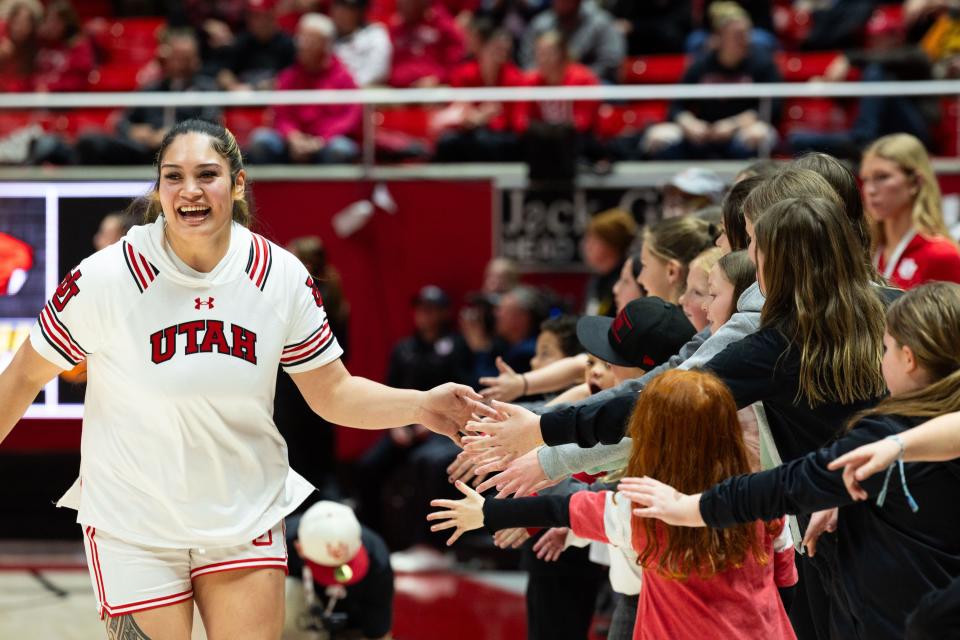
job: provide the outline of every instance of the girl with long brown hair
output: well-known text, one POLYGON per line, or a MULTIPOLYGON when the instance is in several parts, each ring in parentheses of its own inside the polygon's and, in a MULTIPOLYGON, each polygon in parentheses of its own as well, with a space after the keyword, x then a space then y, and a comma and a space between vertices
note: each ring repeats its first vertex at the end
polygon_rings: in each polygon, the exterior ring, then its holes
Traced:
MULTIPOLYGON (((467 498, 460 500, 435 500, 430 504, 443 510, 430 514, 427 519, 440 521, 432 530, 456 529, 447 544, 452 544, 463 532, 485 526, 490 531, 519 526, 569 526, 578 536, 633 549, 644 571, 634 635, 635 640, 700 640, 708 628, 713 636, 730 640, 795 638, 776 588, 796 583, 792 547, 782 539, 783 521, 751 522, 720 532, 675 527, 631 516, 629 504, 613 492, 578 492, 570 496, 542 496, 507 500, 485 499, 461 482, 456 484, 467 498)), ((750 468, 733 397, 720 380, 705 372, 673 370, 656 377, 641 395, 629 423, 632 447, 627 474, 658 474, 694 492, 750 468)))
POLYGON ((960 462, 897 464, 886 474, 863 479, 858 498, 870 497, 871 501, 855 502, 843 483, 842 455, 875 440, 902 444, 901 434, 933 416, 960 411, 960 284, 932 283, 915 288, 894 302, 887 313, 883 374, 891 395, 874 407, 853 416, 844 435, 834 443, 772 470, 730 478, 700 494, 672 488, 652 477, 623 479, 620 491, 641 506, 633 514, 681 526, 721 528, 791 513, 807 513, 840 505, 837 540, 840 577, 851 606, 856 637, 867 639, 903 638, 906 617, 925 593, 946 586, 960 575, 960 544, 955 533, 960 507, 955 497, 960 489, 960 462))

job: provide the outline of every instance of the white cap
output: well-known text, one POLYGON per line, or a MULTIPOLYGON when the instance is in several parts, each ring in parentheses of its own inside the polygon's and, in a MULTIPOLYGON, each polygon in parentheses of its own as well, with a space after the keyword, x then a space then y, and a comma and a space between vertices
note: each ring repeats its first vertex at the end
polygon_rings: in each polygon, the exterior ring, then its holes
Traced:
POLYGON ((711 170, 695 167, 691 167, 673 176, 667 184, 687 194, 709 197, 714 202, 719 202, 722 198, 725 186, 718 174, 711 170))
POLYGON ((334 567, 347 563, 353 559, 361 548, 361 527, 352 510, 346 506, 332 501, 321 501, 310 507, 301 518, 298 529, 298 538, 303 556, 308 560, 321 565, 334 567))

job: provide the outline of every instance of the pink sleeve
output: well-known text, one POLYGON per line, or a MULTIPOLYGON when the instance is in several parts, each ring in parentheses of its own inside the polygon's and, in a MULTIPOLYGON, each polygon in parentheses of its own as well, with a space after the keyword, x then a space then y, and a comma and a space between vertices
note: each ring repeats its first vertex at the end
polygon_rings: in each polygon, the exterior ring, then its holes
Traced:
POLYGON ((786 518, 781 518, 781 532, 773 539, 774 561, 774 581, 778 588, 793 586, 798 583, 798 573, 795 562, 795 550, 789 525, 786 518))
MULTIPOLYGON (((296 111, 299 107, 295 105, 278 105, 273 107, 274 113, 273 126, 284 138, 288 137, 290 133, 299 129, 296 120, 296 111)), ((278 76, 276 82, 276 90, 286 90, 291 89, 293 72, 290 68, 281 72, 278 76)))
POLYGON ((604 518, 606 499, 608 491, 595 492, 589 491, 578 491, 572 495, 569 505, 571 528, 575 534, 579 537, 606 543, 609 542, 605 531, 604 518))

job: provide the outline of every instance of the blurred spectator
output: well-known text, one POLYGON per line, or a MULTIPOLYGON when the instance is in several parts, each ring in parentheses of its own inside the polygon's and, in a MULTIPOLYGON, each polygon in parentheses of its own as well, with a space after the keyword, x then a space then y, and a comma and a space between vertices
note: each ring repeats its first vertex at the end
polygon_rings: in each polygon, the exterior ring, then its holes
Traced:
POLYGON ((107 214, 101 221, 97 231, 93 238, 92 242, 95 250, 99 251, 121 240, 127 233, 138 221, 133 219, 133 217, 124 211, 118 211, 107 214))
POLYGON ((952 9, 941 13, 931 25, 920 41, 920 45, 932 63, 932 74, 939 79, 954 79, 960 77, 960 1, 953 0, 951 4, 952 9))
MULTIPOLYGON (((289 375, 278 375, 274 403, 274 420, 287 445, 290 464, 319 490, 315 496, 321 499, 339 499, 340 491, 336 478, 336 429, 312 410, 289 375)), ((344 360, 349 356, 348 322, 349 318, 349 304, 345 301, 339 272, 328 261, 322 240, 317 235, 293 238, 285 247, 299 259, 313 279, 320 292, 331 330, 344 350, 344 360)), ((311 501, 297 510, 303 510, 311 501)))
POLYGON ((368 24, 365 19, 367 0, 333 0, 330 15, 336 30, 336 41, 334 45, 334 53, 348 69, 357 84, 361 87, 385 83, 390 73, 392 46, 389 35, 385 27, 379 23, 368 24))
POLYGON ((637 224, 630 214, 620 209, 612 209, 593 216, 588 224, 582 244, 582 254, 584 262, 592 273, 587 285, 584 306, 584 315, 614 317, 618 310, 614 297, 613 289, 619 278, 630 247, 637 233, 637 224))
MULTIPOLYGON (((707 100, 675 100, 671 105, 669 122, 654 125, 648 129, 638 148, 633 150, 635 158, 645 154, 657 159, 710 158, 754 158, 762 147, 771 148, 776 140, 777 133, 773 125, 759 118, 760 101, 756 97, 707 100)), ((770 51, 749 45, 750 19, 742 9, 729 7, 727 11, 717 15, 714 23, 716 47, 692 63, 680 82, 688 84, 780 82, 781 76, 770 51)), ((779 101, 774 100, 771 111, 773 123, 779 120, 779 101)))
POLYGON ((473 374, 471 381, 471 386, 478 386, 480 378, 487 375, 497 375, 496 367, 492 365, 492 359, 490 355, 495 335, 495 325, 493 296, 475 292, 467 295, 459 316, 459 325, 460 331, 470 350, 475 355, 473 374))
POLYGON ((229 45, 215 49, 214 54, 218 60, 217 82, 222 88, 228 90, 273 89, 277 73, 293 64, 295 57, 295 49, 292 37, 281 30, 276 17, 277 0, 247 0, 246 28, 229 45))
POLYGON ((613 83, 617 81, 622 63, 626 53, 626 44, 623 34, 615 27, 613 17, 589 0, 553 0, 551 9, 543 12, 533 19, 524 37, 520 53, 520 63, 526 70, 538 65, 537 42, 544 33, 555 31, 562 35, 568 49, 568 55, 571 60, 589 68, 597 78, 613 83))
MULTIPOLYGON (((596 101, 545 101, 517 103, 514 111, 516 120, 514 127, 518 134, 524 136, 525 155, 530 166, 531 179, 562 179, 572 177, 577 158, 581 156, 596 158, 599 154, 594 134, 599 105, 596 101)), ((538 37, 536 43, 537 68, 527 78, 527 84, 534 87, 549 86, 589 86, 598 84, 597 78, 588 67, 569 61, 562 35, 556 31, 547 31, 538 37)))
POLYGON ((204 75, 215 76, 217 71, 217 63, 214 51, 231 45, 235 34, 240 32, 244 27, 248 0, 166 0, 167 20, 170 27, 177 28, 191 28, 197 34, 204 75))
MULTIPOLYGON (((515 160, 518 153, 518 138, 512 130, 514 103, 456 103, 437 113, 433 121, 448 130, 438 138, 436 160, 442 162, 466 162, 473 161, 490 162, 515 160)), ((453 71, 451 81, 452 87, 515 87, 524 85, 523 74, 510 62, 511 40, 506 30, 498 29, 486 17, 473 20, 468 31, 468 42, 473 59, 462 64, 453 71)))
MULTIPOLYGON (((353 138, 359 134, 362 112, 360 105, 309 104, 275 106, 274 129, 262 128, 253 131, 247 157, 251 163, 281 163, 285 162, 310 163, 334 163, 351 161, 358 156, 359 146, 353 138)), ((335 31, 331 20, 322 14, 305 14, 299 21, 296 34, 296 63, 281 72, 277 80, 277 90, 336 89, 355 89, 356 85, 346 68, 332 53, 335 31)))
MULTIPOLYGON (((195 118, 216 122, 220 120, 221 112, 217 107, 180 106, 175 108, 159 107, 136 107, 126 112, 118 124, 115 136, 102 133, 88 133, 80 136, 75 146, 80 164, 99 165, 143 164, 152 162, 163 138, 169 128, 179 121, 195 118)), ((158 82, 145 86, 142 91, 167 92, 208 91, 217 90, 214 79, 199 74, 201 64, 197 40, 192 31, 183 29, 170 29, 157 51, 162 77, 158 82)))
POLYGON ((38 31, 43 15, 43 6, 36 0, 12 0, 3 5, 2 18, 5 28, 0 38, 0 92, 33 92, 35 83, 36 59, 39 47, 38 31))
POLYGON ((800 44, 803 50, 830 50, 854 48, 858 46, 863 36, 865 28, 877 4, 876 0, 801 0, 800 7, 809 11, 810 30, 800 44))
POLYGON ((732 9, 745 11, 751 20, 750 41, 751 45, 764 48, 773 51, 780 48, 774 29, 771 12, 771 4, 766 0, 741 0, 735 3, 728 0, 709 0, 704 8, 705 23, 687 36, 684 47, 685 51, 692 54, 698 55, 715 46, 714 40, 711 36, 718 17, 732 9))
MULTIPOLYGON (((862 148, 879 137, 893 133, 908 133, 921 140, 928 149, 932 147, 931 130, 940 121, 939 98, 891 95, 887 96, 867 96, 860 99, 857 116, 850 130, 837 132, 793 131, 788 138, 789 147, 798 152, 813 150, 826 152, 841 158, 858 159, 862 148)), ((871 48, 864 50, 853 50, 837 56, 827 68, 823 77, 813 79, 831 82, 848 80, 851 68, 862 68, 861 82, 929 80, 932 76, 931 57, 921 46, 905 44, 902 25, 896 22, 871 20, 871 48)))
POLYGON ((530 370, 530 361, 535 354, 537 330, 545 315, 541 295, 535 288, 519 285, 501 296, 494 311, 497 340, 494 345, 494 353, 505 361, 516 373, 523 373, 530 370))
POLYGON ((519 269, 515 261, 504 257, 498 257, 490 260, 486 266, 484 274, 483 285, 483 292, 489 296, 498 296, 511 290, 519 284, 519 269))
POLYGON ((83 91, 89 87, 89 76, 95 65, 95 53, 91 40, 82 32, 80 21, 76 11, 69 0, 56 0, 47 6, 45 15, 38 32, 41 43, 36 62, 35 91, 83 91))
POLYGON ((722 200, 725 190, 725 186, 721 178, 712 170, 695 167, 691 167, 674 175, 663 187, 662 218, 666 219, 686 216, 708 206, 717 204, 722 200))
POLYGON ((615 26, 626 36, 628 55, 680 53, 684 51, 685 41, 692 27, 691 20, 692 0, 616 0, 608 5, 612 14, 615 18, 615 26))
MULTIPOLYGON (((392 429, 359 460, 357 477, 360 494, 361 518, 375 529, 383 529, 381 495, 389 475, 400 466, 409 462, 416 470, 416 492, 424 498, 410 501, 410 510, 417 514, 408 522, 418 533, 411 542, 426 542, 424 515, 432 491, 443 493, 447 484, 445 470, 460 449, 446 437, 431 433, 420 424, 392 429)), ((393 387, 426 390, 447 382, 472 383, 473 357, 462 337, 451 329, 450 298, 437 286, 424 286, 413 300, 414 333, 398 342, 391 353, 386 382, 393 387)))
POLYGON ((435 4, 434 0, 397 0, 397 14, 391 18, 389 30, 393 47, 393 58, 389 84, 395 87, 430 87, 448 84, 450 69, 464 58, 464 39, 460 30, 443 7, 435 4))
POLYGON ((505 29, 511 36, 515 45, 519 43, 526 31, 528 25, 532 18, 550 5, 550 0, 482 0, 474 15, 489 19, 500 28, 505 29))

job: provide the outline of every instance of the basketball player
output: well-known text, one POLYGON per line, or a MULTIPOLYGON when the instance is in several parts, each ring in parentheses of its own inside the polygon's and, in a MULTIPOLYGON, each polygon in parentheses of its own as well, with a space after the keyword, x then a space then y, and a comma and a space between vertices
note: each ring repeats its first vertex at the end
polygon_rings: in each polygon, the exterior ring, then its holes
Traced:
POLYGON ((210 640, 277 639, 282 629, 286 562, 284 520, 314 489, 288 466, 287 449, 271 418, 278 365, 291 376, 313 410, 332 423, 373 430, 415 423, 454 438, 471 413, 494 414, 469 387, 448 384, 423 392, 393 389, 349 374, 340 361, 341 350, 331 332, 315 282, 295 257, 247 229, 250 217, 245 200, 245 174, 236 140, 224 127, 190 119, 169 130, 157 155, 158 178, 149 196, 146 225, 133 228, 123 239, 86 259, 66 276, 7 369, 0 376, 0 439, 4 439, 49 379, 87 359, 88 376, 79 479, 57 505, 77 508, 99 611, 110 639, 188 640, 195 601, 210 640))

